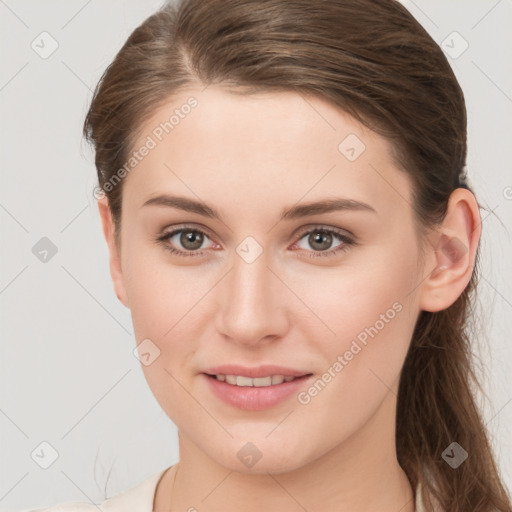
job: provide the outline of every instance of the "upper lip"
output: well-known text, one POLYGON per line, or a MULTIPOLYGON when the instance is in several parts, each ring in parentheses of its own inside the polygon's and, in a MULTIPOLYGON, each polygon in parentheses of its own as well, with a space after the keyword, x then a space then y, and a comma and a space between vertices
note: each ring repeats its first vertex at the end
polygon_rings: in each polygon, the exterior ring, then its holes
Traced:
POLYGON ((291 376, 298 377, 310 374, 310 372, 274 365, 263 365, 256 367, 248 367, 240 365, 222 365, 218 366, 212 367, 203 372, 210 375, 220 375, 218 374, 229 375, 244 376, 252 378, 265 377, 275 375, 291 376))

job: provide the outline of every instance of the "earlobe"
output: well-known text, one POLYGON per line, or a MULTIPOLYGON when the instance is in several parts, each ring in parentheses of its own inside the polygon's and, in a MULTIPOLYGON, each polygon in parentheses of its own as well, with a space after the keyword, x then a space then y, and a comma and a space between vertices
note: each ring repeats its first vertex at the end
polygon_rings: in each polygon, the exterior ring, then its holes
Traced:
POLYGON ((107 197, 104 196, 98 199, 98 206, 104 237, 107 243, 109 254, 109 263, 110 271, 116 295, 121 302, 129 309, 129 305, 124 284, 121 262, 121 257, 114 236, 114 225, 112 216, 107 197))
POLYGON ((452 305, 464 291, 472 276, 481 229, 481 223, 478 205, 474 196, 469 190, 460 188, 455 190, 450 197, 446 214, 442 223, 429 238, 429 257, 424 259, 432 266, 424 269, 428 276, 424 281, 421 288, 420 306, 423 311, 437 312, 446 309, 452 305))

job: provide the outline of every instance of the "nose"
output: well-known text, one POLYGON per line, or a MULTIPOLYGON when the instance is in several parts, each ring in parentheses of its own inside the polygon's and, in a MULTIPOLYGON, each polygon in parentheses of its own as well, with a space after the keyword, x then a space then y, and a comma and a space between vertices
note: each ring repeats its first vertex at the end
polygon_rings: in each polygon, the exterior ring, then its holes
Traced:
POLYGON ((290 302, 292 294, 277 276, 275 270, 270 268, 271 264, 264 251, 255 261, 249 263, 237 254, 234 255, 233 265, 227 276, 223 280, 219 298, 219 309, 217 319, 217 331, 234 343, 249 346, 258 346, 264 343, 268 343, 284 335, 289 326, 286 304, 290 302))

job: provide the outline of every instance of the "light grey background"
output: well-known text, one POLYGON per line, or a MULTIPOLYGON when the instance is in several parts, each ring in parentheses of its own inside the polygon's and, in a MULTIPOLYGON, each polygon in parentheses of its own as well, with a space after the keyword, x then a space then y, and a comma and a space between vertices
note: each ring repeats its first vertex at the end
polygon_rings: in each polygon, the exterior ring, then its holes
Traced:
MULTIPOLYGON (((1 155, 0 221, 2 227, 0 281, 1 334, 1 397, 0 420, 2 457, 0 491, 0 510, 13 511, 67 501, 98 502, 135 484, 178 460, 176 427, 161 410, 148 387, 133 351, 135 344, 129 311, 117 300, 110 280, 107 251, 92 190, 97 182, 91 150, 81 140, 82 123, 96 82, 133 29, 163 3, 156 0, 0 1, 1 64, 0 87, 1 155), (58 49, 45 60, 31 48, 32 41, 40 42, 44 30, 58 42, 58 49), (57 253, 44 264, 31 250, 45 236, 57 247, 57 253), (59 456, 47 470, 39 466, 52 451, 43 445, 44 457, 39 456, 42 442, 50 443, 59 456)), ((512 490, 512 278, 511 256, 512 182, 510 146, 512 142, 512 3, 508 0, 450 1, 404 0, 404 4, 448 53, 461 52, 465 40, 470 46, 459 56, 449 58, 466 96, 469 121, 469 176, 481 203, 488 209, 483 212, 482 274, 479 316, 482 328, 478 347, 486 364, 485 390, 490 400, 481 406, 507 487, 512 490)))

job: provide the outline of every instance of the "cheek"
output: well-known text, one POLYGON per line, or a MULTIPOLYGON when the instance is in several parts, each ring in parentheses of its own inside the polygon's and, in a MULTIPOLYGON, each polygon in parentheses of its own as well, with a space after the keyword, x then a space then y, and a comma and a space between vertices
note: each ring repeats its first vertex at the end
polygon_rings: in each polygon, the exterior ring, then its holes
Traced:
MULTIPOLYGON (((406 246, 407 240, 400 237, 391 243, 392 235, 389 235, 390 241, 355 253, 347 262, 346 266, 340 265, 338 275, 320 275, 321 283, 315 283, 316 296, 319 303, 319 311, 324 312, 326 323, 344 339, 353 338, 374 326, 379 330, 379 336, 395 338, 397 329, 403 325, 408 325, 410 320, 403 321, 407 314, 397 313, 397 310, 410 310, 415 308, 413 291, 419 278, 417 264, 418 258, 417 249, 413 246, 406 251, 397 248, 406 246)), ((394 343, 399 343, 397 338, 394 343)), ((364 339, 364 333, 360 338, 364 339)))
POLYGON ((372 265, 362 265, 351 268, 339 269, 338 275, 321 276, 307 295, 311 309, 315 311, 329 329, 322 329, 322 339, 312 333, 307 338, 314 341, 314 351, 321 351, 326 364, 320 381, 312 388, 306 389, 300 401, 314 418, 326 414, 346 418, 341 424, 337 422, 331 435, 336 435, 336 428, 347 429, 346 435, 360 427, 378 408, 399 376, 408 348, 418 313, 417 298, 412 290, 418 278, 415 254, 396 254, 391 251, 380 251, 379 257, 371 256, 372 265))
POLYGON ((199 279, 192 283, 189 276, 185 276, 168 268, 166 272, 159 272, 152 269, 146 273, 142 271, 136 278, 131 280, 127 292, 130 299, 131 314, 137 343, 149 338, 159 351, 159 356, 155 363, 156 367, 173 369, 177 364, 181 365, 190 353, 194 352, 195 329, 200 329, 202 305, 201 297, 205 295, 204 286, 199 283, 199 279))
POLYGON ((143 339, 153 336, 156 343, 161 343, 163 350, 177 327, 181 327, 183 320, 186 325, 186 317, 187 313, 199 299, 201 291, 197 285, 201 278, 193 278, 189 269, 172 264, 168 255, 164 248, 144 240, 144 233, 131 233, 126 236, 125 243, 123 265, 124 284, 129 301, 132 318, 137 337, 138 344, 143 339))
POLYGON ((162 408, 179 428, 200 421, 204 422, 204 411, 199 407, 189 392, 195 370, 194 357, 198 349, 200 340, 204 338, 204 327, 210 325, 211 312, 208 308, 211 298, 210 294, 220 276, 206 265, 194 267, 172 264, 164 249, 134 244, 130 245, 127 237, 126 257, 123 263, 123 272, 126 291, 129 300, 135 339, 138 344, 143 343, 157 355, 149 365, 145 365, 141 357, 142 368, 149 387, 162 408))

